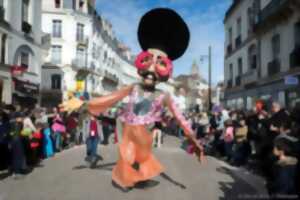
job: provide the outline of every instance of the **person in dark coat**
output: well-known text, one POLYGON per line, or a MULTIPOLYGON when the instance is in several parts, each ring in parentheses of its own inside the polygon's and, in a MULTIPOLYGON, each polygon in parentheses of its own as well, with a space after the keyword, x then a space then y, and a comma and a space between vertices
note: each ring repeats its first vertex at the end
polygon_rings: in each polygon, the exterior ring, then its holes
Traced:
POLYGON ((271 178, 272 174, 271 174, 269 169, 275 164, 276 160, 276 159, 273 154, 273 147, 275 138, 280 134, 280 128, 283 124, 288 122, 291 120, 288 113, 287 114, 286 110, 282 109, 279 103, 275 102, 273 102, 272 107, 272 115, 268 121, 269 131, 268 129, 267 134, 264 139, 265 141, 264 146, 263 157, 264 163, 263 165, 264 173, 267 179, 271 178))
POLYGON ((10 134, 11 134, 11 144, 10 142, 11 148, 11 164, 12 168, 11 168, 14 178, 18 178, 23 176, 22 175, 26 170, 27 167, 26 162, 26 158, 24 150, 24 147, 21 138, 21 132, 23 128, 23 121, 24 117, 22 113, 18 112, 14 114, 15 120, 15 121, 12 127, 13 127, 10 134))
POLYGON ((292 156, 292 151, 293 151, 291 143, 288 139, 284 138, 280 138, 275 140, 273 152, 278 159, 273 168, 273 180, 269 182, 267 186, 269 193, 273 199, 290 199, 288 198, 298 199, 296 192, 296 172, 298 160, 296 157, 292 156))
POLYGON ((9 118, 8 114, 3 111, 0 114, 0 170, 3 170, 8 168, 9 162, 9 150, 8 146, 9 138, 9 133, 10 129, 9 118))

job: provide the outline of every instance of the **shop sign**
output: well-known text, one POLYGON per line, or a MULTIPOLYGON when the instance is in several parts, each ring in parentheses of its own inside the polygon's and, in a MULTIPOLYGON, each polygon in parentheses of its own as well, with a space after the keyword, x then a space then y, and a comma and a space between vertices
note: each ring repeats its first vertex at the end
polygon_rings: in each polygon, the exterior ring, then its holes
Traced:
POLYGON ((293 92, 289 93, 289 98, 297 98, 297 93, 296 92, 293 92))
POLYGON ((285 85, 298 85, 299 83, 298 77, 292 76, 286 76, 285 79, 285 85))
POLYGON ((39 93, 39 88, 38 84, 36 84, 29 82, 22 81, 17 79, 13 79, 15 86, 15 90, 25 94, 30 94, 28 95, 37 94, 39 93))

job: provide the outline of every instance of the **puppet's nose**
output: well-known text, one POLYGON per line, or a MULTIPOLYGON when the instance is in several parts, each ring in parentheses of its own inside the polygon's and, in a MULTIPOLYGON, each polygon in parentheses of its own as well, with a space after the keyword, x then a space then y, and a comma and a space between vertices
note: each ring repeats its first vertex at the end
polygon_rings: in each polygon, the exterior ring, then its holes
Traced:
POLYGON ((148 69, 148 71, 155 73, 155 65, 153 63, 148 69))

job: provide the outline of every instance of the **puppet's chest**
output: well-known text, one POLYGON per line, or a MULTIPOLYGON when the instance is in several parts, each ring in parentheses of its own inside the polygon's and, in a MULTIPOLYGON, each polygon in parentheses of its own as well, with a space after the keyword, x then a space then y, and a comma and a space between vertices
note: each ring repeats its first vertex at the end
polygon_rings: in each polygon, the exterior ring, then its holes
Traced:
POLYGON ((136 115, 138 116, 142 116, 146 115, 150 112, 155 108, 155 97, 153 93, 141 93, 143 94, 138 94, 135 96, 133 98, 131 104, 132 102, 132 112, 136 115))
POLYGON ((126 122, 130 124, 149 124, 160 120, 163 109, 163 100, 165 95, 163 93, 145 92, 142 90, 138 90, 138 89, 133 91, 129 98, 129 101, 124 112, 121 117, 122 121, 126 122))

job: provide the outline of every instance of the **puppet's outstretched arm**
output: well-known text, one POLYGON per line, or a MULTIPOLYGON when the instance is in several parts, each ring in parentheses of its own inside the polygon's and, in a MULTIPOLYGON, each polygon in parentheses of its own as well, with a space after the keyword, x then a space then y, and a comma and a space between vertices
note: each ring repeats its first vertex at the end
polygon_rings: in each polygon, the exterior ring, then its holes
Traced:
POLYGON ((133 86, 128 86, 124 88, 123 88, 108 95, 106 95, 102 97, 95 98, 89 101, 87 104, 88 111, 93 114, 98 115, 103 112, 107 109, 111 107, 118 102, 124 98, 129 95, 133 88, 133 86))
POLYGON ((129 95, 133 88, 133 86, 127 86, 117 91, 113 92, 112 93, 101 97, 95 98, 87 102, 84 102, 76 98, 70 99, 72 100, 67 101, 60 105, 61 108, 66 111, 71 112, 79 109, 86 110, 86 109, 91 113, 95 115, 98 115, 118 102, 124 98, 129 95))
POLYGON ((168 95, 166 96, 166 100, 165 102, 168 108, 171 112, 175 118, 179 125, 183 130, 185 135, 192 143, 196 148, 196 153, 199 158, 200 162, 204 161, 204 151, 203 146, 199 144, 193 133, 193 131, 190 124, 185 118, 180 110, 170 95, 168 95))

